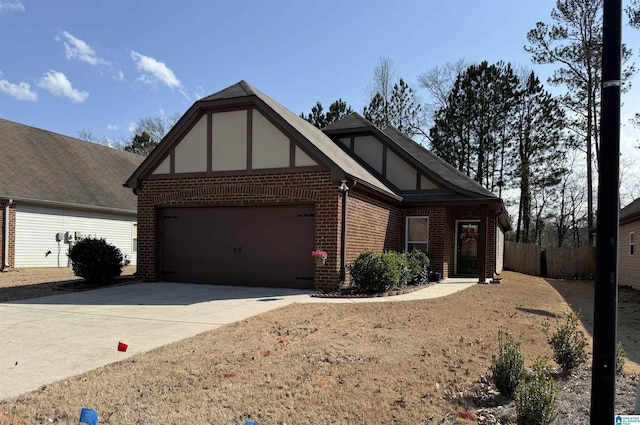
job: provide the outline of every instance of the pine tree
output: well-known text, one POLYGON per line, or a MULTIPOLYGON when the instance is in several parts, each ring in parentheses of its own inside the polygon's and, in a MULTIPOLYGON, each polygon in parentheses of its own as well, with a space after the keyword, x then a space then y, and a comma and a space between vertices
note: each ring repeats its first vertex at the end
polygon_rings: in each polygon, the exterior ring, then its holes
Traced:
POLYGON ((557 99, 544 89, 537 76, 532 71, 525 80, 521 81, 515 110, 513 126, 516 130, 514 137, 514 154, 508 175, 519 190, 519 207, 516 231, 516 242, 533 242, 541 232, 542 207, 533 214, 532 196, 534 192, 540 193, 558 185, 562 176, 566 172, 561 163, 564 156, 565 124, 564 113, 557 99), (535 215, 535 224, 530 223, 535 215))
POLYGON ((504 184, 504 165, 510 142, 510 133, 508 118, 516 102, 517 80, 510 65, 501 63, 490 65, 485 61, 480 64, 470 66, 458 76, 448 97, 447 106, 439 109, 436 113, 433 126, 430 131, 431 145, 434 152, 479 183, 490 189, 500 192, 504 184))
POLYGON ((306 115, 302 112, 299 116, 317 127, 321 129, 334 122, 340 120, 353 112, 352 108, 344 101, 340 98, 330 105, 328 112, 324 113, 322 103, 319 101, 313 106, 310 113, 306 115))

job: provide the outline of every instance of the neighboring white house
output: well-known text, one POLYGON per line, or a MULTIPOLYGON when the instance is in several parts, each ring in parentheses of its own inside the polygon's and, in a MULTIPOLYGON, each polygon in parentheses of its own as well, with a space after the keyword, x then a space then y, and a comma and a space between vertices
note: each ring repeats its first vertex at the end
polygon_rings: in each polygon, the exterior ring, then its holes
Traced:
POLYGON ((32 267, 68 267, 67 251, 78 238, 90 236, 100 237, 119 248, 132 264, 136 264, 137 238, 137 198, 122 185, 144 158, 138 155, 9 121, 0 119, 0 237, 0 269, 32 267))
POLYGON ((618 269, 618 281, 620 285, 628 285, 640 290, 640 252, 638 251, 640 247, 638 241, 640 237, 640 197, 621 210, 619 218, 618 257, 619 264, 618 269))

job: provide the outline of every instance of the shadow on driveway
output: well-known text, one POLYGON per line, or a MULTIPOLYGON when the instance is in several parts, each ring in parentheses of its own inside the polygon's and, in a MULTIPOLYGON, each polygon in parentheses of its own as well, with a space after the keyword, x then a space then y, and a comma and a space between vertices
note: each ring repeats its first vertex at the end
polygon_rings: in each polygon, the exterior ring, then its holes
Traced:
POLYGON ((262 287, 234 286, 162 282, 154 282, 152 283, 134 283, 125 285, 105 287, 92 290, 45 297, 13 301, 9 304, 38 305, 133 305, 148 306, 191 305, 205 302, 231 300, 252 299, 262 302, 276 301, 284 296, 299 295, 311 295, 313 291, 297 289, 262 287))

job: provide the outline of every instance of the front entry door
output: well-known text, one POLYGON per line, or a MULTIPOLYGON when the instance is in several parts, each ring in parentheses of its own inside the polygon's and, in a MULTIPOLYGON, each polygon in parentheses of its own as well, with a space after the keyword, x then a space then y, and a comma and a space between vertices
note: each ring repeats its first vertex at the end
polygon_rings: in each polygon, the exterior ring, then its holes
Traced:
POLYGON ((477 275, 478 271, 478 238, 479 222, 458 222, 457 227, 457 240, 456 244, 457 248, 457 269, 456 271, 458 275, 477 275))

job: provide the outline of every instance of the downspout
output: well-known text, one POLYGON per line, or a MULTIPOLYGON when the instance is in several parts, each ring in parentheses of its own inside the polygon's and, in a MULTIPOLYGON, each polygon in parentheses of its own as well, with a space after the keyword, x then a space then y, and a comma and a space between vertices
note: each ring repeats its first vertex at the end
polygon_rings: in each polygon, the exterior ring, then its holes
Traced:
POLYGON ((3 237, 4 239, 3 258, 2 266, 1 270, 4 271, 9 268, 9 263, 8 259, 9 257, 8 253, 9 247, 9 206, 13 203, 13 199, 9 199, 5 205, 5 208, 3 218, 3 237))
POLYGON ((340 287, 344 286, 346 278, 346 235, 347 213, 347 195, 349 188, 346 183, 346 180, 342 180, 339 188, 342 192, 342 204, 341 227, 341 235, 340 258, 340 281, 339 285, 340 287))

